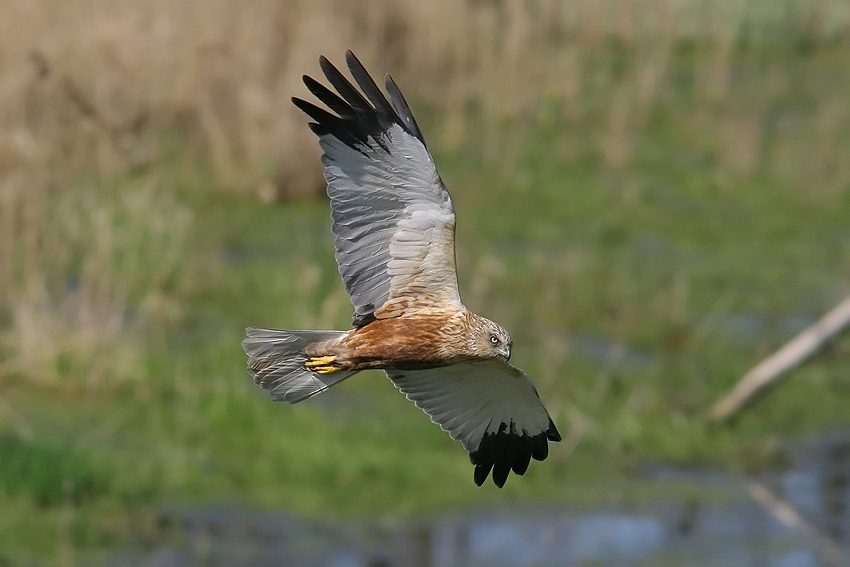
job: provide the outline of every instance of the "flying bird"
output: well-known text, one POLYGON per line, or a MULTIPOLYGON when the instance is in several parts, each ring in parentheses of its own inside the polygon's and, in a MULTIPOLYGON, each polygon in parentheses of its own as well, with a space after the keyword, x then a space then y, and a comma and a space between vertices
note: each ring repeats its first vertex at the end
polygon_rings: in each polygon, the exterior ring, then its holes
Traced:
POLYGON ((502 488, 510 472, 523 476, 532 458, 541 461, 548 456, 548 442, 562 439, 527 375, 509 362, 513 342, 505 328, 467 309, 459 296, 454 249, 455 209, 408 105, 389 74, 384 79, 391 104, 359 61, 350 50, 346 54, 347 65, 359 89, 323 56, 319 65, 334 91, 307 75, 302 78, 307 87, 332 113, 297 97, 291 101, 314 121, 308 125, 318 137, 330 203, 337 264, 346 290, 355 308, 351 330, 277 330, 250 326, 243 344, 252 378, 276 400, 297 403, 321 393, 364 369, 382 369, 400 391, 470 453, 475 483, 480 486, 491 473, 495 485, 502 488))

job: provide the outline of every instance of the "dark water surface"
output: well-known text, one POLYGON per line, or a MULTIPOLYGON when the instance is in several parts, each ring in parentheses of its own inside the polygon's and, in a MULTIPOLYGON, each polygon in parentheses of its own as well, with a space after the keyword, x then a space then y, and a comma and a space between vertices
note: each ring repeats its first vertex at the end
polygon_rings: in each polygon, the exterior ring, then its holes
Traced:
POLYGON ((232 507, 163 510, 158 540, 123 551, 89 558, 79 564, 136 567, 300 566, 311 567, 500 567, 564 566, 826 567, 850 565, 850 432, 798 443, 786 451, 787 466, 782 471, 769 471, 752 478, 701 471, 687 471, 663 466, 646 468, 641 474, 663 489, 669 486, 671 495, 623 506, 573 507, 568 505, 522 506, 512 509, 465 511, 433 516, 426 521, 388 528, 362 523, 325 523, 302 519, 283 513, 256 512, 232 507), (688 491, 673 489, 688 484, 688 491))

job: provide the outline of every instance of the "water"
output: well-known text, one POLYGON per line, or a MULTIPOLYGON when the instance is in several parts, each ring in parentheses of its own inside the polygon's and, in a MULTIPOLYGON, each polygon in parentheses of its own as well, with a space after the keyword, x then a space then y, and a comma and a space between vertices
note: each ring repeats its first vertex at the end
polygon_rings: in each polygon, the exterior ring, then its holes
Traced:
POLYGON ((506 509, 454 512, 388 527, 362 523, 327 523, 305 520, 279 512, 260 512, 227 507, 163 510, 156 541, 80 564, 132 567, 302 566, 307 567, 639 567, 660 566, 707 567, 836 567, 850 564, 850 431, 798 443, 786 451, 787 467, 748 479, 720 472, 683 470, 666 466, 646 467, 639 473, 649 482, 671 488, 667 497, 620 506, 609 504, 580 508, 568 505, 522 506, 506 509), (687 497, 673 487, 690 486, 687 497))
MULTIPOLYGON (((757 343, 759 339, 772 332, 781 340, 789 340, 817 321, 813 315, 803 313, 782 315, 774 318, 758 313, 748 312, 715 316, 704 316, 703 321, 713 332, 739 345, 751 345, 757 343)), ((628 369, 643 369, 659 365, 664 356, 663 352, 640 350, 602 336, 558 332, 557 328, 548 331, 557 335, 576 353, 589 359, 605 364, 615 361, 620 367, 628 369)))

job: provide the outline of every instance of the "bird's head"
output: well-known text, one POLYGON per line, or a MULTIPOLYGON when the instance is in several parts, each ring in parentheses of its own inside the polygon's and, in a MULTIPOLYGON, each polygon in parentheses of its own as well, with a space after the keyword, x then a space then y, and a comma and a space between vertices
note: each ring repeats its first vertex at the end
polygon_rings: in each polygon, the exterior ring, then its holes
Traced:
POLYGON ((479 317, 479 324, 473 336, 474 345, 473 350, 477 355, 483 358, 501 358, 507 362, 511 357, 512 339, 509 333, 501 326, 483 317, 479 317))

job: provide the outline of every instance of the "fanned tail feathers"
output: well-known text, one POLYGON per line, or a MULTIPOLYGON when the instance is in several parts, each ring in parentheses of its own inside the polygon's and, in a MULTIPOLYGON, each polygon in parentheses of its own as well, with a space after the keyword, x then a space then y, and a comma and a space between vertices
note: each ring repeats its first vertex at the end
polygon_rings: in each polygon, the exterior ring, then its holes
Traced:
POLYGON ((295 403, 302 401, 323 392, 332 386, 352 376, 357 371, 341 371, 325 374, 320 374, 308 371, 305 365, 309 358, 304 352, 305 348, 312 344, 332 339, 344 334, 344 331, 296 331, 249 327, 246 331, 247 338, 241 344, 248 357, 248 370, 256 384, 267 390, 274 400, 295 403))

